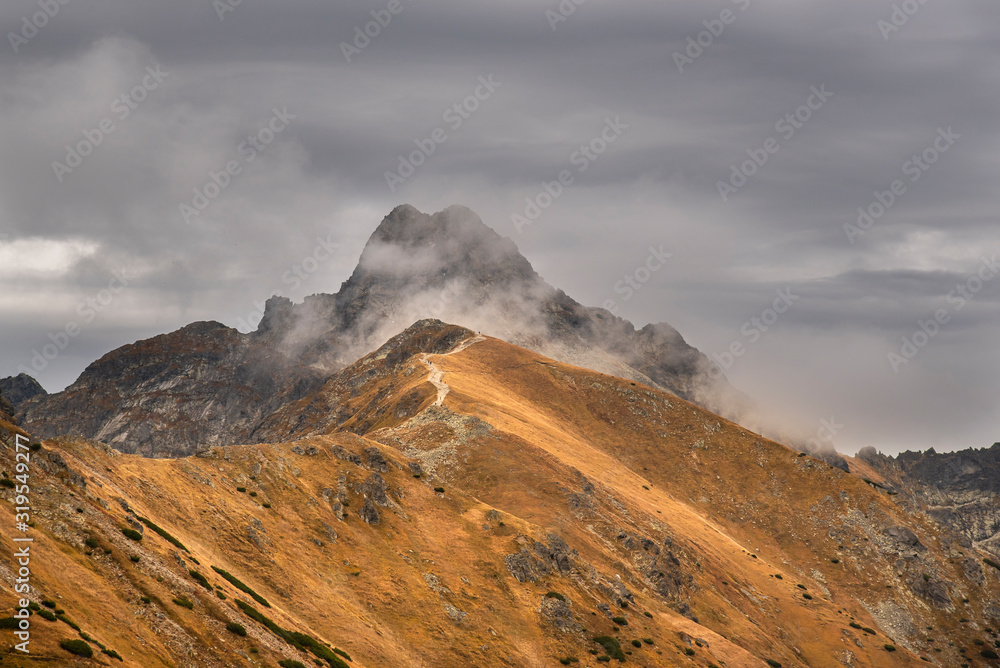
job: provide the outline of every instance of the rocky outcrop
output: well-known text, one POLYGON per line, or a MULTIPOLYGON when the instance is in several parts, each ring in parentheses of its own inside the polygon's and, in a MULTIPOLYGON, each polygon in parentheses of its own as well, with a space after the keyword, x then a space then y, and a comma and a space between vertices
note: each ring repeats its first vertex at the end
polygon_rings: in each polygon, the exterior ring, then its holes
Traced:
POLYGON ((20 373, 19 375, 0 379, 0 394, 16 408, 26 401, 36 396, 47 394, 43 387, 32 377, 24 373, 20 373))
POLYGON ((895 457, 883 455, 870 448, 862 449, 857 456, 885 477, 906 502, 925 512, 944 526, 965 537, 978 547, 1000 556, 1000 442, 991 447, 938 454, 934 449, 923 452, 904 452, 895 457))

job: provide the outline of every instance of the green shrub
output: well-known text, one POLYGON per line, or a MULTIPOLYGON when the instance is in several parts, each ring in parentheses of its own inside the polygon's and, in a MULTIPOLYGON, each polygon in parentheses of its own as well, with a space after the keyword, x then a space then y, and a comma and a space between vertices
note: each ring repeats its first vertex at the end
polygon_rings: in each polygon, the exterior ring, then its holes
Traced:
POLYGON ((765 659, 766 663, 772 668, 782 668, 782 664, 779 662, 772 659, 765 659))
POLYGON ((189 573, 193 579, 197 581, 202 587, 210 591, 214 590, 212 586, 204 575, 199 572, 195 570, 191 569, 189 573))
POLYGON ((637 648, 641 648, 642 647, 642 643, 639 639, 635 639, 631 641, 632 645, 637 648))
POLYGON ((123 663, 123 658, 114 650, 106 648, 102 648, 101 652, 112 658, 117 659, 123 663))
POLYGON ((176 605, 189 609, 193 609, 194 605, 192 601, 185 597, 181 597, 179 598, 174 598, 173 601, 176 605))
POLYGON ((320 658, 327 661, 331 668, 349 668, 348 664, 343 661, 329 648, 307 634, 287 630, 283 629, 267 617, 245 602, 237 600, 237 605, 246 615, 264 626, 275 635, 301 651, 308 651, 320 658))
POLYGON ((566 601, 565 596, 557 592, 553 591, 550 591, 545 594, 545 598, 554 599, 561 601, 566 601))
POLYGON ((855 622, 850 622, 850 627, 860 630, 863 628, 861 625, 855 622))
POLYGON ((271 504, 269 503, 263 503, 262 506, 267 509, 269 509, 271 508, 271 504))
POLYGON ((42 448, 42 447, 41 443, 37 442, 33 442, 29 444, 29 450, 33 452, 36 452, 42 448))
POLYGON ((137 515, 138 518, 143 524, 173 545, 186 552, 189 550, 178 540, 166 531, 148 519, 137 515))
POLYGON ((803 590, 807 590, 807 587, 801 584, 797 584, 796 587, 801 589, 803 590))
POLYGON ((240 493, 244 493, 247 491, 246 487, 237 487, 236 490, 240 493))
POLYGON ((1000 655, 995 651, 991 649, 985 649, 980 652, 980 654, 983 658, 992 659, 1000 659, 1000 655))
POLYGON ((812 600, 813 599, 812 595, 811 595, 807 593, 803 593, 802 595, 804 599, 808 600, 812 600))
POLYGON ((243 637, 247 637, 247 632, 244 626, 238 623, 234 622, 229 622, 226 626, 227 630, 239 636, 243 637))
POLYGON ((606 662, 604 663, 610 662, 611 658, 609 655, 600 655, 602 656, 598 656, 596 660, 599 662, 606 662))
POLYGON ((76 631, 80 633, 80 627, 74 622, 63 614, 56 613, 58 619, 69 626, 76 631))
POLYGON ((42 617, 42 618, 52 622, 57 621, 57 617, 54 613, 49 610, 40 610, 37 614, 42 617))
POLYGON ((643 637, 642 642, 648 645, 653 645, 654 643, 653 639, 649 638, 644 638, 643 637))
POLYGON ((876 631, 873 629, 869 627, 862 627, 862 630, 866 633, 870 634, 871 635, 877 635, 876 631))
POLYGON ((71 654, 87 658, 91 658, 93 655, 93 651, 89 645, 89 644, 82 640, 72 639, 74 640, 64 640, 60 642, 60 647, 71 654))
POLYGON ((626 618, 621 616, 616 616, 611 618, 611 621, 617 625, 622 626, 627 626, 628 622, 626 618))
POLYGON ((352 661, 352 659, 350 655, 346 652, 337 648, 333 648, 333 652, 338 655, 342 656, 344 658, 348 661, 352 661))
POLYGON ((258 495, 259 494, 255 491, 251 491, 249 494, 249 496, 253 497, 257 497, 258 495))
POLYGON ((247 585, 226 571, 217 567, 213 566, 211 568, 218 574, 239 590, 247 594, 261 605, 270 608, 270 603, 247 585))
POLYGON ((610 657, 623 661, 625 660, 625 656, 622 651, 618 640, 609 636, 597 636, 592 641, 602 646, 610 657))
POLYGON ((28 607, 31 611, 36 612, 40 611, 40 607, 38 603, 34 601, 29 601, 28 607))
POLYGON ((306 666, 299 661, 288 659, 279 661, 279 665, 283 668, 306 668, 306 666))
POLYGON ((46 599, 41 601, 41 605, 42 605, 48 608, 53 609, 55 608, 57 604, 53 601, 49 599, 46 599))
POLYGON ((227 598, 226 594, 222 591, 217 589, 215 592, 216 596, 221 600, 226 600, 227 598))
POLYGON ((441 494, 445 493, 445 489, 442 487, 435 487, 434 490, 437 493, 441 493, 441 494))
POLYGON ((0 479, 0 486, 8 488, 16 488, 16 483, 12 480, 6 477, 0 479))
POLYGON ((98 547, 99 543, 96 539, 92 537, 88 537, 84 542, 85 546, 93 549, 98 547))
POLYGON ((131 554, 130 559, 133 563, 137 563, 141 560, 139 555, 132 555, 131 554))
POLYGON ((151 601, 150 597, 146 596, 142 596, 140 599, 141 603, 145 604, 149 604, 151 601))
POLYGON ((647 611, 644 611, 643 614, 645 616, 648 618, 653 618, 653 615, 647 611))
POLYGON ((884 648, 887 652, 894 652, 896 651, 896 647, 890 644, 886 644, 885 643, 884 648))
POLYGON ((142 534, 135 530, 130 528, 122 528, 121 531, 124 536, 132 540, 137 542, 141 541, 143 537, 142 534))
POLYGON ((838 558, 833 558, 832 560, 831 558, 831 563, 836 564, 840 563, 838 558))
POLYGON ((688 656, 694 656, 695 654, 695 650, 691 648, 685 648, 684 653, 688 656))
POLYGON ((579 659, 575 657, 570 656, 560 659, 560 663, 563 665, 569 665, 573 663, 578 663, 579 659))

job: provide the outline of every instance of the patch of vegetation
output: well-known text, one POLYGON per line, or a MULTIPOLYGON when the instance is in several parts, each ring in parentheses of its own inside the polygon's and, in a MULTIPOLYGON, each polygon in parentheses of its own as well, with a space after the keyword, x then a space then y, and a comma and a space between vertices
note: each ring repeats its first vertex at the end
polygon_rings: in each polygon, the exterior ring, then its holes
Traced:
POLYGON ((685 648, 684 651, 685 655, 690 656, 694 656, 695 654, 695 650, 691 648, 685 648))
POLYGON ((350 655, 346 652, 337 648, 333 648, 333 652, 338 655, 342 656, 344 658, 348 661, 352 661, 352 659, 350 655))
POLYGON ((167 541, 187 553, 188 549, 178 540, 166 531, 148 519, 140 516, 137 516, 140 522, 156 533, 167 541))
POLYGON ((239 590, 247 594, 257 602, 265 607, 271 608, 270 603, 247 585, 231 574, 224 570, 214 566, 210 567, 218 574, 239 590))
POLYGON ((255 491, 251 491, 249 494, 249 496, 253 497, 257 497, 258 495, 259 494, 255 491))
POLYGON ((123 535, 131 540, 138 542, 142 540, 143 537, 142 534, 135 530, 130 528, 122 528, 121 531, 123 535))
POLYGON ((765 662, 772 668, 782 668, 782 664, 779 662, 772 659, 766 659, 765 662))
POLYGON ((779 574, 775 574, 774 577, 777 579, 782 580, 783 578, 783 576, 779 574))
POLYGON ((306 666, 300 662, 295 660, 289 659, 285 659, 278 662, 278 665, 284 668, 306 668, 306 666))
POLYGON ((262 506, 267 509, 269 509, 271 508, 271 504, 269 503, 263 503, 262 506))
POLYGON ((8 488, 12 488, 16 487, 16 483, 12 480, 6 477, 0 479, 0 486, 8 488))
POLYGON ((807 590, 807 587, 801 584, 797 584, 796 587, 801 589, 803 590, 807 590))
POLYGON ((628 622, 626 618, 621 616, 616 616, 611 618, 611 621, 615 624, 619 626, 627 626, 628 622))
POLYGON ((1000 655, 995 651, 991 649, 985 649, 980 652, 980 654, 983 658, 992 659, 1000 659, 1000 655))
POLYGON ((123 658, 114 650, 106 648, 102 648, 102 653, 112 658, 117 659, 123 663, 123 658))
POLYGON ((179 598, 174 598, 173 601, 176 605, 189 609, 193 609, 194 605, 192 601, 184 596, 179 598))
POLYGON ((578 663, 579 659, 575 657, 569 656, 559 660, 562 665, 569 665, 573 663, 578 663))
POLYGON ((222 591, 217 589, 215 592, 216 596, 221 600, 226 600, 227 598, 226 594, 222 591))
POLYGON ((331 668, 349 668, 348 664, 342 660, 330 649, 309 635, 283 629, 267 617, 245 602, 237 600, 237 606, 248 616, 264 626, 278 637, 284 640, 297 649, 310 652, 319 658, 325 660, 331 668))
POLYGON ((636 647, 637 648, 641 648, 642 644, 641 640, 635 639, 631 641, 632 646, 636 647))
POLYGON ((88 643, 82 640, 72 639, 74 640, 64 640, 60 642, 60 647, 66 651, 72 654, 86 658, 91 658, 93 655, 93 651, 88 643))
POLYGON ((29 450, 33 452, 36 452, 42 448, 42 447, 41 443, 37 442, 33 442, 29 444, 29 450))
POLYGON ((132 555, 131 554, 130 559, 133 563, 137 563, 141 560, 139 555, 132 555))
POLYGON ((142 596, 140 599, 141 603, 145 604, 149 604, 151 601, 150 597, 146 596, 142 596))
POLYGON ((246 493, 247 489, 246 487, 237 487, 236 490, 240 493, 246 493))
POLYGON ((647 611, 644 611, 643 614, 645 616, 648 618, 653 618, 653 615, 647 611))
POLYGON ((8 617, 4 618, 0 618, 0 629, 19 629, 19 620, 13 617, 8 617))
POLYGON ((36 612, 40 611, 40 607, 37 603, 33 601, 29 601, 28 607, 31 611, 36 612))
POLYGON ((49 610, 40 610, 37 614, 42 617, 42 618, 52 622, 57 621, 57 617, 54 613, 49 610))
POLYGON ((47 599, 41 601, 41 605, 51 609, 55 609, 57 604, 54 601, 47 599))
POLYGON ((562 601, 566 601, 565 596, 557 592, 553 591, 550 591, 545 594, 545 598, 556 599, 562 601))
POLYGON ((803 593, 802 595, 804 599, 808 600, 812 600, 813 598, 811 594, 807 593, 803 593))
POLYGON ((648 645, 652 646, 654 643, 653 639, 649 638, 644 638, 643 637, 642 642, 648 645))
POLYGON ((874 636, 875 635, 877 635, 876 631, 873 629, 869 627, 861 627, 864 632, 874 636))
POLYGON ((832 558, 831 561, 831 563, 836 564, 838 564, 840 560, 837 558, 832 558))
POLYGON ((984 558, 983 561, 988 565, 996 569, 1000 570, 1000 563, 997 562, 992 559, 988 558, 984 558))
POLYGON ((56 613, 58 619, 69 626, 76 631, 79 632, 81 631, 80 627, 74 622, 64 615, 62 614, 56 613))
POLYGON ((202 587, 209 591, 213 590, 212 586, 209 582, 206 577, 199 572, 195 570, 191 569, 189 573, 193 579, 197 581, 202 587))
POLYGON ((445 489, 442 487, 435 487, 434 490, 437 493, 441 493, 441 494, 445 493, 445 489))
POLYGON ((609 636, 597 636, 592 641, 602 646, 610 657, 621 661, 625 661, 625 655, 622 651, 618 640, 609 636))
POLYGON ((851 622, 849 627, 860 630, 863 628, 861 625, 856 622, 851 622))
POLYGON ((894 652, 896 651, 896 647, 890 644, 886 644, 885 643, 884 648, 887 652, 894 652))
POLYGON ((96 539, 92 537, 88 537, 84 542, 86 546, 93 549, 98 547, 99 543, 96 539))
POLYGON ((226 624, 226 629, 232 633, 242 637, 247 637, 247 632, 244 626, 238 623, 234 622, 230 622, 226 624))

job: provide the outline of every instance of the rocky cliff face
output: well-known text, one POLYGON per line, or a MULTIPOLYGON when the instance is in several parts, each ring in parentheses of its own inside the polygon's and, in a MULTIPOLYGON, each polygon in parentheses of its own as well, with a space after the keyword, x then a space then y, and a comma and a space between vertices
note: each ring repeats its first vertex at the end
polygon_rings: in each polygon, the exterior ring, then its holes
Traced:
POLYGON ((932 449, 925 452, 905 452, 895 457, 881 455, 872 448, 863 449, 857 456, 871 465, 894 485, 897 492, 913 505, 982 548, 1000 557, 1000 443, 995 443, 991 448, 971 449, 947 453, 937 453, 932 449))
POLYGON ((199 323, 116 350, 91 365, 71 387, 56 395, 40 395, 12 402, 26 427, 44 437, 70 433, 107 442, 121 451, 156 456, 181 456, 211 445, 245 442, 257 429, 279 439, 267 418, 287 402, 299 399, 414 322, 431 316, 501 338, 563 361, 664 389, 732 419, 749 402, 721 377, 712 375, 710 361, 667 324, 653 324, 636 331, 632 324, 601 309, 585 307, 544 281, 509 239, 502 238, 465 207, 453 207, 429 216, 406 204, 393 210, 372 234, 351 277, 333 294, 312 295, 299 305, 279 296, 270 298, 257 331, 245 335, 216 323, 199 323))
POLYGON ((321 376, 256 340, 219 323, 202 322, 115 350, 90 365, 73 385, 58 394, 37 396, 21 404, 19 410, 24 427, 42 439, 69 433, 99 440, 125 452, 154 457, 186 456, 214 445, 244 442, 259 422, 284 403, 296 399, 319 386, 321 376))

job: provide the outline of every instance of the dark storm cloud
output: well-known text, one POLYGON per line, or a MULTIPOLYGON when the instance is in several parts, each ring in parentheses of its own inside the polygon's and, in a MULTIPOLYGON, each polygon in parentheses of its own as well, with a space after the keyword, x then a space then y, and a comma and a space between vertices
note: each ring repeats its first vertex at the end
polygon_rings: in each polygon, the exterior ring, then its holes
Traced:
POLYGON ((51 390, 66 384, 99 352, 203 318, 250 325, 261 301, 274 291, 299 299, 310 292, 332 292, 349 273, 376 222, 401 201, 434 212, 456 202, 470 206, 502 234, 511 236, 546 279, 591 305, 611 299, 637 324, 666 319, 706 353, 725 350, 786 286, 802 297, 729 371, 739 387, 807 425, 835 413, 852 426, 837 437, 841 449, 985 445, 997 439, 997 357, 991 348, 998 319, 998 283, 989 282, 899 374, 885 360, 928 314, 949 306, 947 295, 1000 250, 996 231, 1000 6, 986 0, 928 1, 885 39, 877 22, 891 19, 893 3, 758 0, 586 2, 558 21, 559 1, 477 4, 400 0, 401 10, 348 63, 341 46, 390 2, 243 2, 221 16, 211 0, 69 2, 15 52, 8 36, 40 10, 36 1, 16 0, 0 6, 0 244, 4 348, 0 373, 11 374, 71 321, 83 329, 37 376, 51 390), (564 169, 574 170, 574 183, 519 234, 511 220, 564 169), (675 256, 628 300, 614 288, 659 243, 675 256), (385 175, 440 127, 448 137, 405 182, 390 191, 385 175), (107 118, 115 128, 61 183, 52 165, 107 118), (571 157, 615 118, 629 128, 581 173, 571 157), (724 202, 718 188, 770 139, 780 147, 724 202), (455 128, 443 116, 491 75, 501 85, 455 128), (239 149, 266 127, 276 108, 295 117, 251 162, 239 149), (845 230, 898 179, 907 188, 861 235, 845 230), (157 66, 170 74, 123 118, 113 105, 157 66), (912 163, 948 128, 960 137, 913 181, 912 163), (214 175, 228 184, 188 223, 181 211, 214 175), (82 315, 121 270, 133 277, 87 323, 82 315), (332 255, 302 282, 285 279, 321 243, 332 255), (801 123, 788 122, 820 87, 833 93, 801 123), (857 388, 879 387, 879 402, 857 400, 857 388), (238 175, 218 176, 235 162, 238 175))

